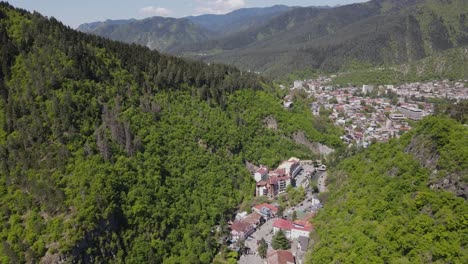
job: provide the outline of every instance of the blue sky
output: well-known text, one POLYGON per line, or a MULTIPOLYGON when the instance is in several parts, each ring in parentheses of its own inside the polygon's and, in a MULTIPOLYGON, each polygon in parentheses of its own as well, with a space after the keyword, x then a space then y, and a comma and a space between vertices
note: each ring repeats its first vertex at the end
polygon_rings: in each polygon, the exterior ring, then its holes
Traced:
POLYGON ((88 22, 100 21, 108 19, 122 19, 135 18, 139 19, 152 16, 162 16, 179 17, 211 13, 218 14, 226 13, 240 8, 251 7, 262 7, 282 4, 292 6, 309 6, 346 4, 358 2, 365 2, 368 0, 10 0, 9 3, 16 7, 24 8, 31 11, 35 10, 46 16, 52 16, 72 27, 76 27, 80 24, 88 22))

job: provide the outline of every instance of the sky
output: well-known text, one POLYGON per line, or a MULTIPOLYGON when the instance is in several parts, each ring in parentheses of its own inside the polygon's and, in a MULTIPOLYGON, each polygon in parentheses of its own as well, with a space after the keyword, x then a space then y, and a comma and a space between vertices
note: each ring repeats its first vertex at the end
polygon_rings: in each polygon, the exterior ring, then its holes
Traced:
POLYGON ((31 11, 37 11, 46 16, 53 17, 74 28, 83 23, 101 21, 108 19, 126 19, 133 18, 140 19, 153 16, 158 16, 181 17, 193 15, 208 14, 223 14, 241 8, 273 6, 279 4, 294 6, 301 6, 342 5, 359 2, 365 2, 369 0, 6 0, 11 4, 16 7, 22 8, 31 11))

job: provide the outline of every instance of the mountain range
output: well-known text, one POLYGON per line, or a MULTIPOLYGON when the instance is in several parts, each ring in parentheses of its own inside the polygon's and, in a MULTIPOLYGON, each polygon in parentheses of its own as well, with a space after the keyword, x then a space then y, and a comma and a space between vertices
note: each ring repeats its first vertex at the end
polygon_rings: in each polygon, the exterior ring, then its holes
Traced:
MULTIPOLYGON (((263 9, 243 9, 225 15, 182 18, 189 21, 183 27, 173 26, 174 31, 156 40, 146 36, 159 32, 147 33, 145 25, 152 20, 157 21, 161 18, 151 18, 147 21, 133 21, 128 24, 120 25, 110 22, 95 30, 86 30, 86 26, 80 26, 80 30, 126 42, 134 42, 154 48, 158 48, 153 43, 159 42, 170 43, 167 39, 173 39, 174 45, 167 44, 161 45, 163 52, 214 62, 228 63, 244 69, 276 76, 307 68, 334 71, 342 69, 354 61, 369 63, 373 65, 396 65, 421 59, 439 52, 456 47, 468 46, 468 6, 464 0, 374 0, 367 2, 334 7, 289 7, 280 6, 263 9), (218 28, 226 28, 221 34, 218 28)), ((165 19, 176 25, 180 24, 180 20, 165 19)), ((160 29, 167 32, 167 26, 160 29)))
POLYGON ((89 33, 120 41, 139 44, 156 50, 163 51, 176 50, 178 46, 184 45, 191 45, 213 39, 227 36, 249 28, 255 25, 264 23, 272 18, 294 8, 280 5, 264 8, 250 8, 240 9, 224 15, 211 15, 191 16, 179 19, 162 17, 153 17, 141 20, 129 19, 131 20, 108 20, 101 22, 88 23, 80 25, 77 29, 82 32, 89 33))

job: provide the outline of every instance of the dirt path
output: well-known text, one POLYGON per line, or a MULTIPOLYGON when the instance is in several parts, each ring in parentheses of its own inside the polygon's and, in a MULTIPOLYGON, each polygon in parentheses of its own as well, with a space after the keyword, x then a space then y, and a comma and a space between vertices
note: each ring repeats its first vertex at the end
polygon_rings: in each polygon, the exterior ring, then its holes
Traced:
POLYGON ((325 183, 326 183, 327 176, 327 172, 326 171, 324 172, 319 176, 318 181, 318 186, 319 192, 326 192, 327 190, 325 183))

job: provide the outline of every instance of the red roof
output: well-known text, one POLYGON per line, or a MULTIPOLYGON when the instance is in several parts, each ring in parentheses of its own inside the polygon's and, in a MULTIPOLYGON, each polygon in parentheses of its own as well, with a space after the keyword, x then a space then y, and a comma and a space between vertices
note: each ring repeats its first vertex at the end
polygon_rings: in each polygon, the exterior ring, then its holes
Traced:
POLYGON ((277 169, 271 172, 270 173, 271 176, 282 176, 286 175, 286 171, 283 167, 283 169, 277 169))
POLYGON ((261 215, 255 212, 254 212, 250 214, 244 219, 243 218, 243 222, 249 223, 253 225, 255 225, 259 223, 262 217, 261 215))
POLYGON ((288 180, 291 178, 288 176, 281 176, 283 177, 278 177, 277 180, 279 181, 288 180))
POLYGON ((292 253, 286 250, 276 250, 268 253, 267 258, 267 263, 270 264, 282 264, 295 263, 295 261, 294 257, 292 253))
POLYGON ((263 175, 268 173, 268 169, 264 167, 263 167, 259 169, 255 172, 260 174, 263 175))
POLYGON ((250 229, 252 228, 252 224, 247 222, 239 221, 235 221, 230 227, 232 231, 241 232, 245 233, 250 229))
POLYGON ((271 176, 269 179, 269 183, 273 185, 277 184, 278 180, 276 176, 271 176))
POLYGON ((311 231, 313 228, 313 226, 309 221, 305 220, 296 220, 295 222, 294 220, 293 227, 294 229, 298 229, 302 230, 311 231))
POLYGON ((259 183, 258 181, 256 185, 259 186, 266 186, 267 184, 267 182, 265 181, 259 181, 259 183))
POLYGON ((271 210, 276 213, 278 212, 278 208, 270 204, 264 203, 262 204, 257 205, 253 208, 259 209, 257 210, 261 210, 262 207, 265 207, 271 210))
POLYGON ((291 221, 283 219, 279 218, 281 219, 275 219, 274 224, 273 222, 273 227, 280 228, 278 229, 285 230, 291 230, 293 223, 291 221))
POLYGON ((291 229, 308 231, 310 232, 313 228, 311 224, 306 221, 303 221, 299 220, 294 222, 294 223, 288 220, 283 219, 279 218, 281 219, 276 219, 273 224, 273 226, 282 230, 293 230, 291 229))

